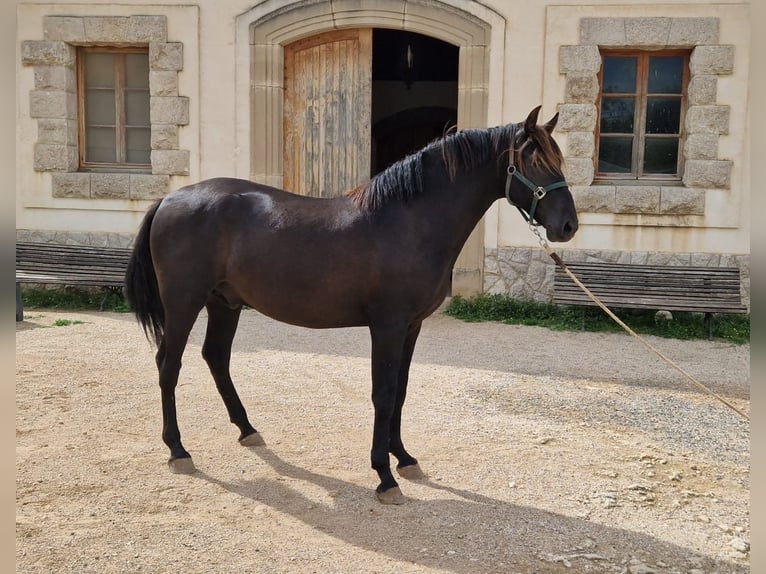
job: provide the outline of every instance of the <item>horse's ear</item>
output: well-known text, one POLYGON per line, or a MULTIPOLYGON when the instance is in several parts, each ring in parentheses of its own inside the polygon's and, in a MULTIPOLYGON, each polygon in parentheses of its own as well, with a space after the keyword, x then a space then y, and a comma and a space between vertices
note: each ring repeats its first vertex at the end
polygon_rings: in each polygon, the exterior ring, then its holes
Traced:
POLYGON ((552 132, 556 125, 558 120, 559 115, 558 111, 547 123, 543 125, 543 127, 549 134, 552 133, 552 132))
POLYGON ((537 123, 539 112, 542 106, 541 105, 534 108, 530 113, 524 123, 524 127, 526 134, 532 134, 537 123))

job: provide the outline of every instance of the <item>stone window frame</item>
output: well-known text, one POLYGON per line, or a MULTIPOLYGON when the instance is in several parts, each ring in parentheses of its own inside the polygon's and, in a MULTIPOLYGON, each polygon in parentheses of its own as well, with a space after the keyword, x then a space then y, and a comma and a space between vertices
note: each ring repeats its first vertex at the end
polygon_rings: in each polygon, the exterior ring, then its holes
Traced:
POLYGON ((729 134, 730 106, 717 104, 717 82, 719 76, 733 74, 734 46, 719 44, 720 20, 716 17, 584 17, 579 22, 580 44, 559 46, 559 72, 566 77, 564 102, 559 104, 560 116, 557 129, 567 133, 566 165, 568 178, 579 210, 583 212, 661 216, 704 216, 706 189, 730 189, 732 161, 719 155, 719 136, 729 134), (595 180, 595 139, 597 116, 598 79, 601 63, 601 49, 621 49, 637 50, 690 49, 690 77, 687 94, 687 108, 684 120, 683 172, 681 184, 639 184, 634 181, 601 183, 595 180))
POLYGON ((68 16, 44 15, 43 40, 24 40, 21 45, 21 65, 34 67, 35 86, 30 93, 30 116, 37 121, 38 133, 34 148, 34 171, 51 173, 51 195, 55 198, 154 200, 164 196, 169 190, 171 175, 189 175, 190 151, 179 147, 179 128, 189 124, 189 98, 178 93, 178 74, 183 68, 183 43, 167 41, 167 17, 162 15, 106 16, 68 16), (149 47, 149 63, 151 142, 151 173, 142 173, 79 171, 78 97, 76 82, 77 50, 78 46, 149 47))

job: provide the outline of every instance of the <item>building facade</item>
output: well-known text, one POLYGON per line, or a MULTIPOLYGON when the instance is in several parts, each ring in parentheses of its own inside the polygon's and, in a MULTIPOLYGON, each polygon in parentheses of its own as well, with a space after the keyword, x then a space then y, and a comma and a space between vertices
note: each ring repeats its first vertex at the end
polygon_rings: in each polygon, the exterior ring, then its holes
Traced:
MULTIPOLYGON (((197 3, 124 1, 119 4, 83 0, 73 4, 23 1, 17 5, 17 161, 16 206, 17 239, 71 243, 129 245, 147 206, 170 190, 213 176, 241 177, 311 195, 331 195, 357 185, 391 161, 432 138, 449 121, 464 129, 520 121, 540 103, 543 120, 560 113, 555 135, 566 157, 566 172, 582 222, 575 240, 555 248, 568 260, 599 260, 676 265, 737 266, 741 268, 743 297, 749 303, 750 238, 750 160, 749 133, 750 9, 749 2, 524 2, 517 0, 201 0, 197 3)), ((514 208, 497 201, 471 236, 453 271, 453 293, 499 292, 529 299, 550 299, 554 266, 514 208)))

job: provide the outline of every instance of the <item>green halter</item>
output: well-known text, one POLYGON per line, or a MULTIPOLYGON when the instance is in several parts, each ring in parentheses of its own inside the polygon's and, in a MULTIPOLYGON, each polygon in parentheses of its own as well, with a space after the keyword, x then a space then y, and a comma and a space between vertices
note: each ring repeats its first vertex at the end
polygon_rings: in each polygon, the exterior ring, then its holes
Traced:
POLYGON ((550 191, 556 189, 568 186, 567 182, 563 180, 544 186, 538 186, 521 174, 513 163, 513 151, 511 155, 510 163, 507 169, 507 176, 505 186, 505 195, 508 202, 512 205, 517 208, 527 222, 531 225, 541 225, 535 222, 534 217, 538 202, 550 191), (531 206, 528 214, 520 207, 513 202, 510 197, 510 189, 513 177, 515 177, 531 190, 533 195, 531 206))

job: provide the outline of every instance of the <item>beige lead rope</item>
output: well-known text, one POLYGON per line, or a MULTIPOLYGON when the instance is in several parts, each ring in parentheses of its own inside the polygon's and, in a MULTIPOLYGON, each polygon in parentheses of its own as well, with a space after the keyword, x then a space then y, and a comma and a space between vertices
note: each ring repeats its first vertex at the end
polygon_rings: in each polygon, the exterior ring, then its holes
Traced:
POLYGON ((669 365, 675 369, 695 385, 707 392, 728 407, 750 422, 750 417, 745 413, 695 379, 695 378, 636 333, 620 319, 593 294, 569 269, 560 257, 540 234, 537 228, 530 225, 530 227, 538 238, 540 244, 548 254, 575 283, 602 309, 619 325, 628 333, 639 340, 644 346, 655 353, 669 365))

